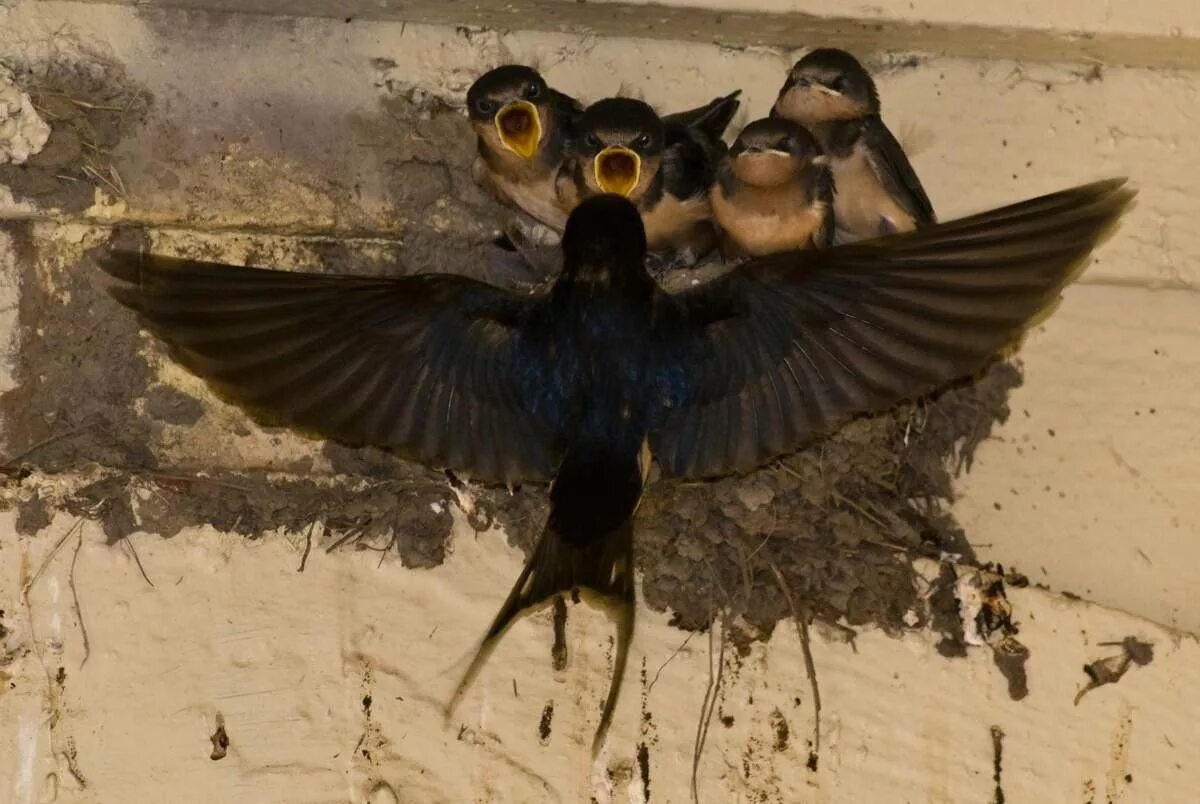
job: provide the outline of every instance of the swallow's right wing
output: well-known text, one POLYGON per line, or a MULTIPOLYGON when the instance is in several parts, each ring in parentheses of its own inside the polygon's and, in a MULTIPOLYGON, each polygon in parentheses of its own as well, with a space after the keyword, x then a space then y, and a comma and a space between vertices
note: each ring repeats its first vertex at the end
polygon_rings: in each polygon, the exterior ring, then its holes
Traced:
POLYGON ((559 381, 536 321, 541 297, 522 296, 464 277, 434 274, 397 277, 365 277, 257 269, 128 252, 112 252, 100 260, 102 269, 128 284, 112 288, 112 295, 137 313, 143 326, 167 344, 174 359, 209 382, 221 395, 277 423, 290 425, 351 444, 387 447, 432 466, 450 468, 487 481, 547 480, 558 465, 557 427, 563 404, 559 381))
POLYGON ((706 477, 754 469, 857 415, 886 409, 975 372, 1016 337, 1060 292, 1134 196, 1120 179, 1070 189, 922 230, 826 249, 784 253, 754 260, 707 284, 663 299, 657 343, 662 348, 656 393, 663 402, 663 415, 650 432, 650 446, 664 471, 675 476, 706 477))

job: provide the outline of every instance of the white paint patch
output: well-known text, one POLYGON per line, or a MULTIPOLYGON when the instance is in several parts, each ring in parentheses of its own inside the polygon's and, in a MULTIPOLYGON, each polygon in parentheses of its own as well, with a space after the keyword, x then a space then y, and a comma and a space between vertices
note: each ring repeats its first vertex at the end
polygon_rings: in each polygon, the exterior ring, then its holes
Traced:
POLYGON ((640 773, 635 772, 634 777, 628 789, 628 798, 629 804, 647 804, 647 800, 646 791, 640 773))
MULTIPOLYGON (((11 364, 11 358, 18 346, 17 339, 18 335, 19 269, 16 263, 16 251, 11 236, 6 233, 0 233, 0 393, 6 392, 16 387, 11 364)), ((0 185, 0 207, 7 207, 5 200, 6 188, 0 185)))
POLYGON ((32 804, 34 793, 33 782, 39 732, 38 720, 29 715, 23 715, 20 719, 17 738, 17 771, 13 789, 13 801, 17 804, 32 804))
POLYGON ((967 644, 975 646, 982 646, 987 644, 979 632, 977 626, 977 618, 984 604, 984 600, 978 573, 967 570, 958 575, 955 586, 955 595, 958 602, 959 614, 963 629, 964 639, 967 644))
POLYGON ((592 800, 599 804, 611 804, 614 790, 614 786, 608 770, 608 743, 607 739, 594 760, 591 771, 592 800))
POLYGON ((455 495, 458 506, 469 518, 474 512, 476 503, 475 498, 466 481, 459 481, 463 484, 461 489, 452 484, 448 484, 453 494, 455 495))
POLYGON ((61 588, 58 578, 52 575, 47 580, 47 587, 49 592, 52 609, 50 621, 50 644, 56 646, 62 644, 62 616, 58 606, 61 594, 61 588))

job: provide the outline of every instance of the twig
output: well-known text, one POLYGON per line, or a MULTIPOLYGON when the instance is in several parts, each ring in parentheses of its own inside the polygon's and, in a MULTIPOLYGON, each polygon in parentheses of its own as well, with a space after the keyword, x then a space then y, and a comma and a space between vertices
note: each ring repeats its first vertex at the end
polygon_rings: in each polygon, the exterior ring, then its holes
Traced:
POLYGON ((135 468, 124 469, 134 474, 141 474, 153 480, 168 483, 195 483, 211 485, 218 487, 250 493, 253 491, 248 487, 199 475, 182 475, 166 473, 135 468))
POLYGON ((694 745, 691 785, 692 800, 695 804, 699 804, 698 791, 698 771, 701 757, 707 737, 710 723, 715 710, 720 687, 723 678, 725 643, 724 617, 721 621, 721 638, 717 660, 717 669, 715 675, 713 669, 713 639, 717 621, 715 616, 710 624, 709 635, 709 679, 703 702, 694 745))
POLYGON ((753 590, 750 567, 750 563, 744 552, 740 542, 734 542, 734 548, 738 554, 742 578, 745 597, 744 606, 746 611, 750 608, 753 590))
MULTIPOLYGON (((377 569, 381 567, 387 555, 390 551, 393 545, 397 545, 398 545, 398 537, 394 533, 389 542, 380 552, 380 557, 377 563, 377 569)), ((397 547, 397 552, 399 552, 398 546, 397 547)))
POLYGON ((67 101, 83 108, 94 110, 107 111, 114 111, 121 112, 127 110, 120 107, 95 104, 68 96, 62 95, 67 101))
POLYGON ((90 643, 80 604, 75 578, 75 571, 77 560, 83 544, 82 525, 77 529, 78 539, 68 574, 68 584, 72 594, 75 611, 78 620, 84 647, 84 655, 80 665, 81 669, 90 657, 90 643))
POLYGON ((695 631, 689 633, 683 641, 663 663, 656 672, 653 678, 647 687, 646 694, 649 695, 664 669, 682 650, 695 635, 695 631))
POLYGON ((766 534, 757 546, 751 551, 747 557, 747 561, 751 561, 766 545, 773 535, 774 529, 766 534))
POLYGON ((28 580, 24 586, 24 592, 26 596, 39 579, 55 556, 67 539, 71 537, 77 529, 82 527, 83 519, 79 518, 56 543, 48 554, 32 577, 28 580))
POLYGON ((877 517, 870 513, 863 507, 846 497, 838 493, 834 492, 831 497, 838 503, 847 506, 858 512, 859 514, 882 530, 887 530, 887 525, 877 517))
POLYGON ((304 550, 300 564, 297 571, 299 573, 303 573, 309 556, 312 544, 312 536, 316 523, 315 519, 310 525, 306 533, 306 541, 304 550))
POLYGON ((706 567, 714 584, 721 594, 727 606, 732 606, 733 600, 725 588, 710 561, 705 556, 704 560, 706 567))
POLYGON ((90 164, 84 164, 81 168, 84 174, 89 176, 107 186, 119 197, 125 197, 123 190, 116 185, 111 179, 107 177, 96 168, 90 164))
POLYGON ((353 538, 355 538, 365 530, 365 525, 359 525, 347 530, 345 534, 328 547, 326 549, 326 553, 330 554, 342 545, 353 538))
POLYGON ((127 545, 136 563, 138 568, 144 579, 151 588, 155 586, 149 577, 142 563, 134 545, 128 534, 123 534, 122 539, 127 545))
POLYGON ((797 607, 785 578, 774 562, 770 562, 769 565, 786 600, 792 615, 796 622, 805 662, 806 670, 810 683, 813 697, 814 717, 812 749, 809 755, 808 764, 809 770, 816 770, 820 749, 820 719, 821 705, 820 694, 815 665, 811 650, 807 619, 797 607))
POLYGON ((40 95, 61 98, 80 107, 89 109, 105 111, 122 111, 121 107, 96 104, 80 99, 74 97, 66 93, 49 90, 40 87, 35 91, 40 95))
POLYGON ((57 434, 50 436, 39 441, 28 447, 21 452, 9 458, 3 460, 0 464, 0 468, 7 468, 36 451, 57 441, 68 437, 93 426, 91 423, 80 425, 57 434))

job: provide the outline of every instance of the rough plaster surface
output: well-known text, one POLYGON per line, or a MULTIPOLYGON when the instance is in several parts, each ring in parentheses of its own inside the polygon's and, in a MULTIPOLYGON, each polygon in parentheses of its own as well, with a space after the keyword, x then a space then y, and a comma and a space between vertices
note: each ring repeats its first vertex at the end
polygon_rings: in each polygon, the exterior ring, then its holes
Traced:
MULTIPOLYGON (((550 669, 549 613, 518 623, 449 727, 437 712, 463 657, 519 568, 519 554, 499 536, 458 528, 447 564, 417 572, 370 552, 323 554, 321 535, 301 576, 304 533, 271 534, 260 540, 191 529, 169 542, 133 537, 153 589, 125 551, 86 525, 77 560, 74 534, 35 584, 32 574, 74 520, 60 516, 31 538, 0 522, 5 693, 0 695, 0 769, 20 802, 62 790, 59 801, 212 800, 314 801, 617 800, 649 800, 687 801, 695 727, 708 678, 708 634, 696 634, 663 671, 639 717, 639 674, 631 671, 605 769, 593 775, 585 750, 608 671, 608 623, 582 606, 569 607, 571 662, 565 672, 550 669), (68 573, 72 563, 91 653, 86 665, 68 573), (225 759, 209 760, 219 712, 231 743, 225 759)), ((1186 72, 875 54, 887 117, 906 143, 943 217, 1112 173, 1129 173, 1143 190, 1138 205, 1085 280, 1023 351, 1028 381, 1012 400, 1014 416, 961 484, 958 514, 982 554, 1015 564, 1033 580, 1195 632, 1200 504, 1195 501, 1197 275, 1194 118, 1200 79, 1186 72)), ((87 133, 114 138, 96 172, 116 167, 124 191, 80 174, 61 216, 174 225, 194 240, 250 248, 244 230, 350 235, 385 258, 414 233, 458 221, 458 208, 415 222, 402 215, 419 185, 391 185, 381 154, 418 161, 438 149, 435 131, 396 126, 392 102, 457 97, 480 69, 503 60, 535 60, 555 84, 590 99, 626 87, 667 108, 700 102, 740 84, 752 114, 764 114, 795 52, 573 35, 455 30, 395 22, 363 24, 45 3, 0 7, 0 61, 92 65, 83 87, 116 111, 94 110, 87 133)), ((997 800, 992 726, 1003 731, 1000 787, 1010 801, 1189 800, 1197 768, 1177 747, 1196 744, 1196 698, 1185 683, 1197 657, 1195 643, 1132 617, 1030 591, 1013 593, 1022 640, 1030 649, 1028 698, 1013 703, 987 652, 952 661, 937 655, 927 633, 896 640, 868 630, 854 653, 831 635, 813 637, 825 708, 821 769, 805 770, 812 702, 794 634, 785 628, 729 665, 699 778, 709 800, 997 800), (1126 635, 1156 642, 1155 661, 1073 704, 1085 663, 1107 656, 1126 635)), ((189 428, 186 400, 156 396, 165 418, 160 447, 182 450, 203 440, 255 456, 265 447, 228 428, 235 416, 189 428)), ((633 667, 644 654, 649 679, 688 635, 647 614, 639 624, 633 667)), ((0 341, 11 330, 14 278, 0 262, 0 341)), ((18 194, 8 214, 45 216, 18 194)), ((70 293, 71 282, 45 270, 50 293, 70 293)), ((78 250, 91 227, 67 225, 78 250)), ((188 379, 166 370, 170 386, 188 391, 188 379)), ((282 464, 303 457, 276 446, 282 464)))
POLYGON ((552 670, 549 609, 519 622, 460 709, 445 723, 441 711, 479 622, 491 613, 522 559, 496 532, 476 535, 459 519, 453 556, 436 570, 408 571, 371 553, 325 555, 320 533, 301 574, 304 534, 270 534, 258 540, 192 529, 169 541, 137 536, 131 546, 113 549, 93 527, 62 515, 37 539, 13 540, 11 517, 1 525, 0 599, 5 600, 0 754, 5 800, 30 804, 57 793, 57 801, 453 802, 472 801, 688 801, 697 726, 713 666, 715 703, 707 744, 697 768, 701 802, 1076 801, 1187 802, 1200 781, 1194 755, 1200 710, 1191 682, 1200 653, 1197 641, 1118 612, 1028 589, 1009 592, 1031 655, 1028 698, 1014 703, 985 649, 951 661, 938 656, 927 634, 896 639, 868 630, 852 644, 814 632, 813 647, 822 699, 821 763, 815 772, 806 767, 814 704, 796 633, 785 628, 744 656, 721 644, 721 631, 686 636, 655 615, 639 622, 623 699, 598 770, 586 752, 610 662, 609 623, 585 604, 568 606, 566 668, 552 670), (1074 701, 1088 681, 1084 664, 1120 656, 1127 636, 1152 645, 1153 660, 1074 701), (229 743, 223 759, 212 759, 218 717, 229 743))
POLYGON ((649 2, 645 0, 606 0, 588 3, 575 0, 510 0, 480 3, 467 0, 345 0, 335 5, 319 0, 115 0, 120 3, 142 6, 232 11, 245 14, 334 18, 347 22, 403 21, 484 29, 546 31, 571 34, 644 38, 718 45, 738 49, 750 47, 788 48, 816 42, 859 50, 910 50, 952 57, 1018 59, 1045 62, 1072 61, 1112 65, 1189 68, 1200 66, 1200 43, 1191 37, 1195 10, 1184 3, 1161 3, 1149 8, 1132 2, 1107 3, 1103 10, 1081 2, 1040 7, 1028 2, 987 8, 981 3, 955 4, 943 1, 839 4, 825 0, 797 9, 796 0, 768 0, 764 3, 744 3, 728 0, 649 2))
POLYGON ((974 471, 961 478, 958 512, 981 556, 1018 566, 1033 579, 1194 631, 1199 629, 1196 612, 1200 602, 1200 567, 1194 558, 1200 545, 1200 502, 1196 495, 1200 439, 1200 300, 1196 292, 1123 288, 1076 287, 1048 325, 1033 334, 1024 353, 1028 382, 1009 399, 1014 414, 1004 428, 981 448, 974 471))
MULTIPOLYGON (((1188 2, 1167 2, 1151 5, 1135 0, 1113 0, 1100 4, 1088 0, 1048 3, 1026 0, 1004 3, 966 3, 953 0, 909 0, 905 2, 873 2, 833 0, 754 0, 753 4, 738 0, 653 0, 654 5, 740 11, 753 10, 766 13, 813 15, 879 21, 903 20, 940 25, 982 25, 995 27, 1045 29, 1067 32, 1156 34, 1182 38, 1200 34, 1200 8, 1188 2)), ((648 5, 652 0, 619 0, 637 5, 648 5)), ((602 4, 611 0, 592 0, 602 4)))

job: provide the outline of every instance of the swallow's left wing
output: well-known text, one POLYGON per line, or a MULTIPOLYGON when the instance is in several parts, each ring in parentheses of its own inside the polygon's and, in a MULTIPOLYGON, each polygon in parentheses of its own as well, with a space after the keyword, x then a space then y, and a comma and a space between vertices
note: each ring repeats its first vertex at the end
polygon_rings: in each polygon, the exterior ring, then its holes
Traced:
POLYGON ((664 298, 656 342, 662 347, 656 392, 663 403, 662 417, 650 433, 650 447, 667 474, 703 478, 753 469, 859 414, 876 411, 927 393, 979 369, 1053 301, 1132 197, 1121 179, 1079 187, 921 230, 829 249, 786 253, 758 259, 691 291, 664 298))
POLYGON ((101 259, 101 268, 127 283, 112 289, 113 296, 138 313, 142 325, 167 344, 173 357, 212 385, 219 394, 264 416, 272 423, 287 424, 351 444, 387 447, 428 465, 454 469, 488 481, 538 480, 551 478, 560 458, 556 424, 562 411, 561 378, 552 373, 548 340, 536 322, 541 296, 522 296, 464 277, 432 274, 401 277, 369 277, 266 270, 116 251, 101 259))
POLYGON ((863 120, 862 135, 872 169, 888 191, 906 210, 913 218, 918 228, 929 225, 936 220, 932 204, 921 182, 902 147, 878 115, 872 115, 863 120))
POLYGON ((576 123, 584 110, 583 105, 574 97, 554 89, 550 89, 550 103, 559 124, 563 126, 569 139, 573 136, 576 123))
POLYGON ((720 140, 740 105, 738 98, 741 93, 740 89, 725 96, 719 97, 700 107, 663 116, 662 121, 666 127, 680 126, 686 128, 697 128, 711 138, 720 140))
POLYGON ((689 199, 708 191, 714 180, 716 166, 726 151, 723 134, 740 104, 738 97, 742 90, 737 90, 728 95, 716 98, 704 106, 671 114, 662 118, 665 136, 662 164, 663 187, 677 198, 689 199))

